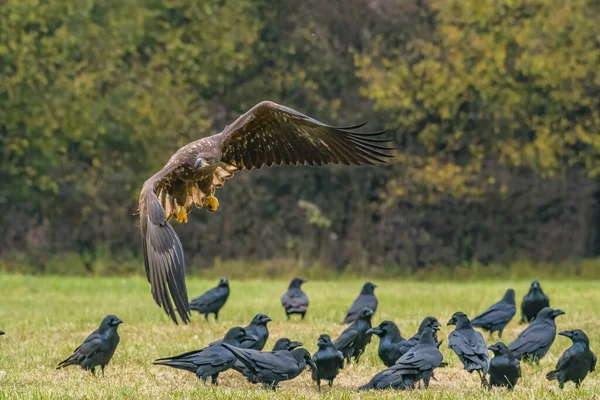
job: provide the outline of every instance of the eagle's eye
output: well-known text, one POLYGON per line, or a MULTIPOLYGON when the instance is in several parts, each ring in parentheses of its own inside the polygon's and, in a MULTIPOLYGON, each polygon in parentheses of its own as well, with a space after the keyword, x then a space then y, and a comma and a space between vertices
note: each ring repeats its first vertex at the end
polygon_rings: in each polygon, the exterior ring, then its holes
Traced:
POLYGON ((207 160, 201 157, 197 159, 195 163, 195 168, 202 168, 206 166, 208 166, 208 164, 207 160))

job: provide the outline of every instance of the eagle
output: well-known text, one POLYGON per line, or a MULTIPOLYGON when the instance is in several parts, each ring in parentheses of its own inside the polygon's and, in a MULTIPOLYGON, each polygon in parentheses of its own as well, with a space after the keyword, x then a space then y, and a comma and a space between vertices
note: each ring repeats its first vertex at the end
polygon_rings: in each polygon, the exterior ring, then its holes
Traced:
POLYGON ((145 181, 140 193, 138 208, 145 269, 154 300, 177 325, 177 313, 184 324, 190 321, 190 312, 186 285, 184 255, 181 241, 169 221, 173 216, 179 223, 186 223, 188 214, 194 205, 199 208, 203 206, 214 212, 220 206, 214 192, 238 171, 259 169, 263 166, 308 164, 312 166, 330 164, 358 165, 365 164, 371 165, 385 163, 393 156, 389 139, 377 138, 388 132, 359 133, 355 131, 367 123, 343 127, 330 126, 305 115, 291 108, 269 101, 262 101, 217 134, 194 141, 177 150, 162 169, 145 181))

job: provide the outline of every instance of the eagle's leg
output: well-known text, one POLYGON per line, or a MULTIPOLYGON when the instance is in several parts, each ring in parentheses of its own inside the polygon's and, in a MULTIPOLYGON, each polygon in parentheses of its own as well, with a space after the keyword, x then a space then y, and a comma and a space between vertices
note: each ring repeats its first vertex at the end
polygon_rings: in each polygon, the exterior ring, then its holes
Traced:
POLYGON ((213 212, 217 210, 219 206, 219 202, 217 198, 213 195, 212 194, 208 196, 207 196, 204 201, 204 205, 208 207, 209 211, 213 211, 213 212))
POLYGON ((181 223, 187 223, 188 221, 186 208, 184 207, 180 207, 175 218, 176 218, 177 221, 181 223))

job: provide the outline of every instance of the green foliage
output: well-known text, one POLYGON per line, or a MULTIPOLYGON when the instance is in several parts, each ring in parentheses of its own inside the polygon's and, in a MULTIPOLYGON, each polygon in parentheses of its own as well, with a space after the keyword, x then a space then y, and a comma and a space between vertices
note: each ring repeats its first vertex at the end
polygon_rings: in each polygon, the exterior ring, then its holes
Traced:
POLYGON ((432 9, 422 11, 435 27, 431 38, 416 38, 404 47, 381 54, 381 42, 376 42, 371 54, 357 57, 360 76, 367 81, 362 93, 374 100, 377 109, 393 114, 409 149, 409 154, 400 158, 399 163, 407 169, 408 185, 396 179, 391 183, 392 195, 417 197, 411 190, 412 182, 417 181, 424 187, 424 201, 439 202, 438 192, 461 199, 478 197, 487 192, 505 193, 508 182, 497 171, 504 168, 526 168, 543 177, 564 176, 565 170, 576 168, 593 177, 600 172, 598 161, 600 146, 600 49, 598 45, 600 10, 596 2, 581 0, 550 1, 542 0, 524 2, 508 0, 490 2, 456 0, 432 2, 432 9))
POLYGON ((284 2, 211 0, 75 1, 5 0, 0 8, 0 227, 0 252, 7 260, 25 254, 24 264, 38 272, 130 271, 140 257, 135 201, 143 181, 162 166, 179 146, 218 131, 262 99, 278 101, 331 124, 351 124, 369 120, 371 129, 397 127, 398 156, 393 166, 365 168, 276 168, 239 175, 217 193, 222 205, 218 213, 194 212, 186 226, 176 226, 192 268, 209 268, 221 262, 284 260, 290 265, 330 267, 330 274, 381 268, 424 275, 430 267, 513 262, 517 258, 544 262, 600 256, 600 198, 598 154, 600 147, 600 48, 598 44, 600 7, 592 0, 476 1, 433 1, 297 0, 284 2), (55 260, 76 254, 82 264, 69 269, 55 260))

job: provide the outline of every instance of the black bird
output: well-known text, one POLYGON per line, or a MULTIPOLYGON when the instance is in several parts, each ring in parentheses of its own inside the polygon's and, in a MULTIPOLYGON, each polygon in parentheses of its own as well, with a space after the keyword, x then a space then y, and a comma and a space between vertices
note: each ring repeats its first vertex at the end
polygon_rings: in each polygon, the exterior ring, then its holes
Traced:
POLYGON ((419 327, 417 333, 410 338, 399 343, 399 348, 401 355, 405 354, 412 348, 416 346, 419 342, 420 338, 422 334, 426 328, 431 328, 433 331, 434 340, 437 343, 438 349, 441 343, 437 337, 437 332, 441 326, 438 320, 434 317, 425 317, 419 327))
POLYGON ((76 348, 71 356, 58 364, 57 369, 73 365, 79 365, 84 370, 90 370, 93 375, 95 375, 95 367, 100 366, 104 376, 104 369, 113 356, 120 339, 117 330, 118 327, 123 321, 114 315, 107 315, 102 321, 98 329, 88 336, 80 346, 76 348))
POLYGON ((298 341, 292 341, 286 337, 278 339, 273 347, 272 351, 286 350, 290 351, 296 348, 303 346, 303 343, 298 341))
POLYGON ((189 303, 190 309, 199 312, 200 314, 204 314, 206 321, 211 313, 215 315, 215 319, 218 320, 218 313, 225 303, 230 293, 229 283, 226 277, 221 278, 217 287, 210 289, 200 296, 194 299, 189 303))
POLYGON ((6 333, 4 331, 0 330, 0 335, 4 335, 6 333))
POLYGON ((312 370, 316 369, 309 352, 303 348, 298 348, 291 351, 283 350, 271 352, 263 352, 255 350, 238 348, 227 344, 222 344, 238 358, 252 374, 252 378, 254 382, 261 383, 267 388, 271 388, 275 390, 279 382, 294 379, 305 369, 308 364, 312 370))
POLYGON ((249 325, 244 328, 246 332, 246 336, 240 343, 240 347, 248 349, 261 350, 263 349, 269 336, 269 333, 267 323, 271 321, 270 317, 264 314, 257 314, 253 319, 249 325))
POLYGON ((493 352, 495 357, 491 359, 489 369, 489 382, 491 386, 507 387, 510 391, 515 387, 521 375, 520 362, 503 342, 499 342, 487 348, 493 352))
MULTIPOLYGON (((273 347, 272 352, 276 351, 285 350, 290 351, 296 348, 303 346, 303 342, 293 341, 287 338, 279 338, 273 347)), ((250 382, 255 383, 259 383, 254 376, 252 371, 247 368, 243 363, 236 358, 234 364, 232 368, 246 377, 250 382)))
POLYGON ((380 339, 378 350, 379 357, 387 367, 391 367, 404 353, 401 352, 401 343, 406 340, 401 335, 397 325, 391 321, 383 321, 379 326, 369 329, 366 333, 377 335, 380 339))
POLYGON ((591 350, 589 346, 589 340, 586 334, 580 329, 561 331, 559 335, 565 336, 571 339, 573 343, 571 347, 566 350, 560 358, 554 370, 548 373, 545 377, 549 380, 558 380, 560 389, 563 389, 565 383, 570 381, 575 383, 576 388, 578 388, 589 372, 594 372, 597 361, 597 357, 591 350))
POLYGON ((462 362, 464 369, 470 373, 477 371, 482 384, 487 387, 489 386, 486 379, 489 368, 489 357, 486 343, 481 333, 474 330, 467 315, 461 312, 456 312, 448 322, 447 325, 455 325, 455 328, 448 337, 449 343, 448 347, 454 351, 462 362))
POLYGON ((541 310, 546 307, 550 307, 550 305, 548 296, 544 294, 538 281, 534 280, 531 284, 529 291, 524 297, 521 306, 522 317, 520 322, 525 323, 533 321, 541 310))
POLYGON ((398 360, 395 365, 375 375, 370 382, 359 388, 359 390, 378 389, 413 389, 415 384, 423 379, 426 389, 432 377, 434 369, 446 365, 443 361, 443 357, 437 346, 434 336, 434 330, 430 328, 426 328, 423 332, 418 344, 398 360))
POLYGON ((202 349, 185 353, 175 356, 158 359, 153 362, 154 365, 165 365, 173 368, 185 370, 194 373, 206 384, 207 379, 211 377, 211 384, 217 384, 217 380, 220 373, 232 368, 237 359, 232 353, 223 346, 224 343, 234 346, 239 346, 240 341, 246 334, 245 330, 240 327, 234 327, 228 331, 221 343, 212 345, 202 349))
MULTIPOLYGON (((257 314, 252 320, 250 324, 244 328, 246 335, 240 342, 240 348, 248 348, 258 350, 262 350, 264 347, 269 336, 269 333, 267 323, 271 321, 270 317, 264 314, 257 314)), ((223 340, 218 340, 209 344, 210 345, 220 344, 223 340)))
POLYGON ((332 387, 334 379, 336 378, 339 372, 344 366, 344 355, 338 350, 337 350, 329 335, 325 334, 321 334, 317 342, 318 350, 313 356, 312 360, 316 367, 317 368, 312 370, 312 378, 317 384, 319 392, 321 391, 321 380, 327 380, 330 387, 332 387))
POLYGON ((334 342, 337 349, 342 352, 345 359, 349 362, 352 357, 354 357, 355 362, 358 362, 366 346, 371 340, 371 334, 367 333, 370 328, 371 330, 371 319, 374 311, 364 307, 360 312, 356 321, 347 328, 342 333, 334 342))
POLYGON ((479 327, 489 332, 492 337, 495 331, 498 331, 499 338, 501 338, 503 330, 516 313, 515 293, 513 289, 508 289, 501 300, 490 307, 484 312, 471 320, 471 325, 474 327, 479 327))
POLYGON ((288 320, 290 319, 290 315, 295 314, 300 314, 302 319, 304 319, 309 303, 308 297, 301 288, 301 285, 307 281, 300 278, 294 278, 291 282, 286 293, 281 298, 281 303, 285 310, 288 320))
POLYGON ((537 363, 545 355, 555 339, 556 333, 556 329, 555 318, 566 313, 561 310, 544 307, 538 314, 534 321, 523 331, 516 338, 508 347, 514 354, 517 359, 531 360, 537 363))
POLYGON ((374 290, 377 286, 370 282, 366 282, 363 287, 358 297, 354 301, 347 313, 343 323, 349 324, 357 320, 358 316, 362 309, 367 308, 371 310, 374 314, 376 312, 378 305, 378 301, 374 294, 374 290))

